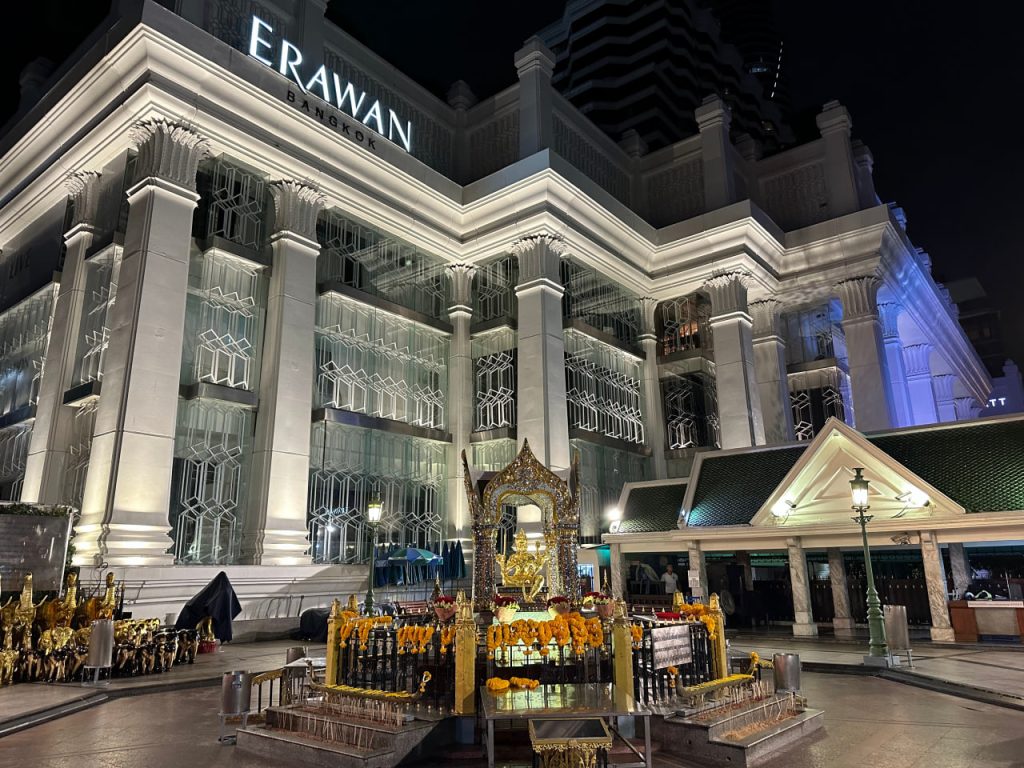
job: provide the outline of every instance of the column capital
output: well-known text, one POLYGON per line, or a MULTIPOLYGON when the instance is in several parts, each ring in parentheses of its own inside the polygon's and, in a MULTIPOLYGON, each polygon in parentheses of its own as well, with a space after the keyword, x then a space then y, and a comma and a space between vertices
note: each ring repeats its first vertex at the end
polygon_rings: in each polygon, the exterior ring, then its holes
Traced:
POLYGON ((273 181, 269 186, 275 210, 275 234, 287 231, 316 243, 316 227, 318 215, 325 203, 325 199, 317 187, 306 182, 291 180, 273 181))
POLYGON ((902 310, 902 305, 894 301, 888 301, 877 304, 879 315, 881 322, 884 340, 899 340, 898 322, 898 318, 902 310))
POLYGON ((157 178, 194 192, 199 162, 209 154, 209 142, 191 128, 165 119, 150 119, 136 124, 131 131, 132 140, 138 149, 136 179, 157 178))
POLYGON ((839 297, 842 305, 844 322, 854 320, 871 318, 878 319, 877 293, 881 284, 876 275, 864 275, 845 279, 836 284, 835 290, 839 297))
POLYGON ((517 257, 519 269, 518 288, 537 281, 546 281, 561 291, 560 278, 560 265, 561 257, 566 251, 566 244, 560 236, 546 233, 524 236, 514 243, 510 250, 517 257))
POLYGON ((786 543, 787 547, 793 547, 802 549, 802 539, 798 536, 786 538, 786 543))
POLYGON ((973 397, 958 397, 953 400, 957 420, 965 420, 977 418, 981 411, 981 407, 973 397))
POLYGON ((731 108, 717 95, 709 95, 704 98, 701 105, 693 112, 700 132, 703 133, 708 130, 719 128, 728 133, 731 121, 731 108))
POLYGON ((72 226, 84 225, 95 225, 98 217, 100 199, 99 180, 102 174, 92 171, 75 171, 68 174, 64 181, 73 205, 73 213, 72 226))
POLYGON ((935 396, 936 402, 947 402, 953 400, 953 389, 956 378, 954 374, 939 374, 932 377, 933 388, 935 396))
POLYGON ((526 41, 521 49, 516 52, 514 60, 518 77, 521 78, 526 74, 534 71, 538 71, 548 78, 552 76, 556 60, 555 55, 543 42, 539 37, 533 36, 526 41))
POLYGON ((660 303, 657 299, 647 296, 639 299, 641 314, 641 328, 640 339, 649 338, 656 338, 657 334, 656 311, 660 303))
POLYGON ((712 319, 726 314, 738 312, 745 314, 748 310, 746 282, 751 275, 742 269, 715 273, 702 286, 704 291, 708 293, 711 299, 712 319))
POLYGON ((472 314, 472 281, 478 267, 468 264, 460 263, 447 266, 445 271, 451 283, 452 290, 451 301, 448 311, 452 313, 459 311, 472 314))
POLYGON ((910 378, 922 377, 931 375, 930 366, 930 361, 931 345, 927 343, 911 345, 903 347, 903 358, 907 376, 910 378))
POLYGON ((780 322, 782 307, 781 301, 771 298, 765 298, 749 303, 749 311, 753 320, 753 338, 778 337, 781 341, 782 337, 780 322))

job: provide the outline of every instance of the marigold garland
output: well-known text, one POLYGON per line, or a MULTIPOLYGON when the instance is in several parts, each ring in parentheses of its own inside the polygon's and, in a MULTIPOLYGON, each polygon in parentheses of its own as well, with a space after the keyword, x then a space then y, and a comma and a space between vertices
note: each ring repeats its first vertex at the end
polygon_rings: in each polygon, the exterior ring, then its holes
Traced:
POLYGON ((509 681, 504 679, 494 677, 496 678, 489 678, 486 682, 487 689, 492 692, 498 694, 507 692, 510 686, 509 681))
POLYGON ((585 619, 578 612, 557 616, 547 621, 540 621, 520 619, 507 624, 490 625, 487 629, 487 658, 493 658, 498 649, 510 648, 522 645, 523 654, 528 656, 536 649, 542 657, 549 655, 552 640, 560 649, 570 645, 577 655, 581 655, 588 647, 594 649, 602 647, 604 640, 604 632, 600 619, 596 617, 585 619))
POLYGON ((389 626, 392 622, 392 616, 383 616, 359 618, 352 612, 344 611, 342 615, 343 621, 339 631, 340 646, 345 648, 354 633, 358 639, 360 652, 367 650, 367 643, 370 632, 375 626, 389 626))
POLYGON ((456 626, 449 626, 441 629, 440 636, 440 645, 439 652, 443 655, 447 653, 447 648, 454 642, 456 633, 456 626))

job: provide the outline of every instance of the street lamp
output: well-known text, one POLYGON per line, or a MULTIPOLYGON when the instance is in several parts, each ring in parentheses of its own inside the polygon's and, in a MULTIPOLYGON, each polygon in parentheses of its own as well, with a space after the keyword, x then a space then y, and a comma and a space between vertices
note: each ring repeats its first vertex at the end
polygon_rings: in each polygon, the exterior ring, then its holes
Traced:
POLYGON ((371 617, 374 611, 373 594, 373 584, 375 573, 375 561, 376 527, 380 522, 383 514, 383 505, 379 495, 375 493, 367 508, 367 523, 370 530, 371 546, 369 560, 369 570, 368 589, 364 604, 364 614, 371 617))
POLYGON ((868 503, 869 482, 862 476, 863 468, 854 467, 855 477, 850 481, 852 497, 852 508, 857 514, 852 520, 860 525, 862 534, 867 584, 867 617, 869 629, 869 656, 864 658, 866 662, 886 665, 888 658, 888 650, 884 622, 884 617, 875 584, 866 527, 873 516, 865 514, 870 507, 868 503))

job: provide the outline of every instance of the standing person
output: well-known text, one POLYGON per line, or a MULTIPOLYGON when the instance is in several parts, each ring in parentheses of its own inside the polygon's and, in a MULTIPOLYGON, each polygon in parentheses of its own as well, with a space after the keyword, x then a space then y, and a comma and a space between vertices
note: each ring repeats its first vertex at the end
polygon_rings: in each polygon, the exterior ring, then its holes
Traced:
POLYGON ((673 594, 678 591, 678 577, 673 570, 673 566, 670 564, 666 566, 666 570, 661 579, 664 585, 665 594, 673 594))

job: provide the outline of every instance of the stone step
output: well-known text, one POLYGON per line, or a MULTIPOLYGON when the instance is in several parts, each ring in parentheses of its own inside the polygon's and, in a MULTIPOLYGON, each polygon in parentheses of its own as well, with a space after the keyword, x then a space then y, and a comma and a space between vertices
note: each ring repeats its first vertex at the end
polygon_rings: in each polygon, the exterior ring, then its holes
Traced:
POLYGON ((332 743, 302 736, 296 733, 269 729, 263 726, 251 726, 237 731, 236 749, 262 758, 270 765, 292 765, 313 768, 389 768, 397 764, 394 750, 387 749, 375 750, 361 750, 351 746, 332 743))

